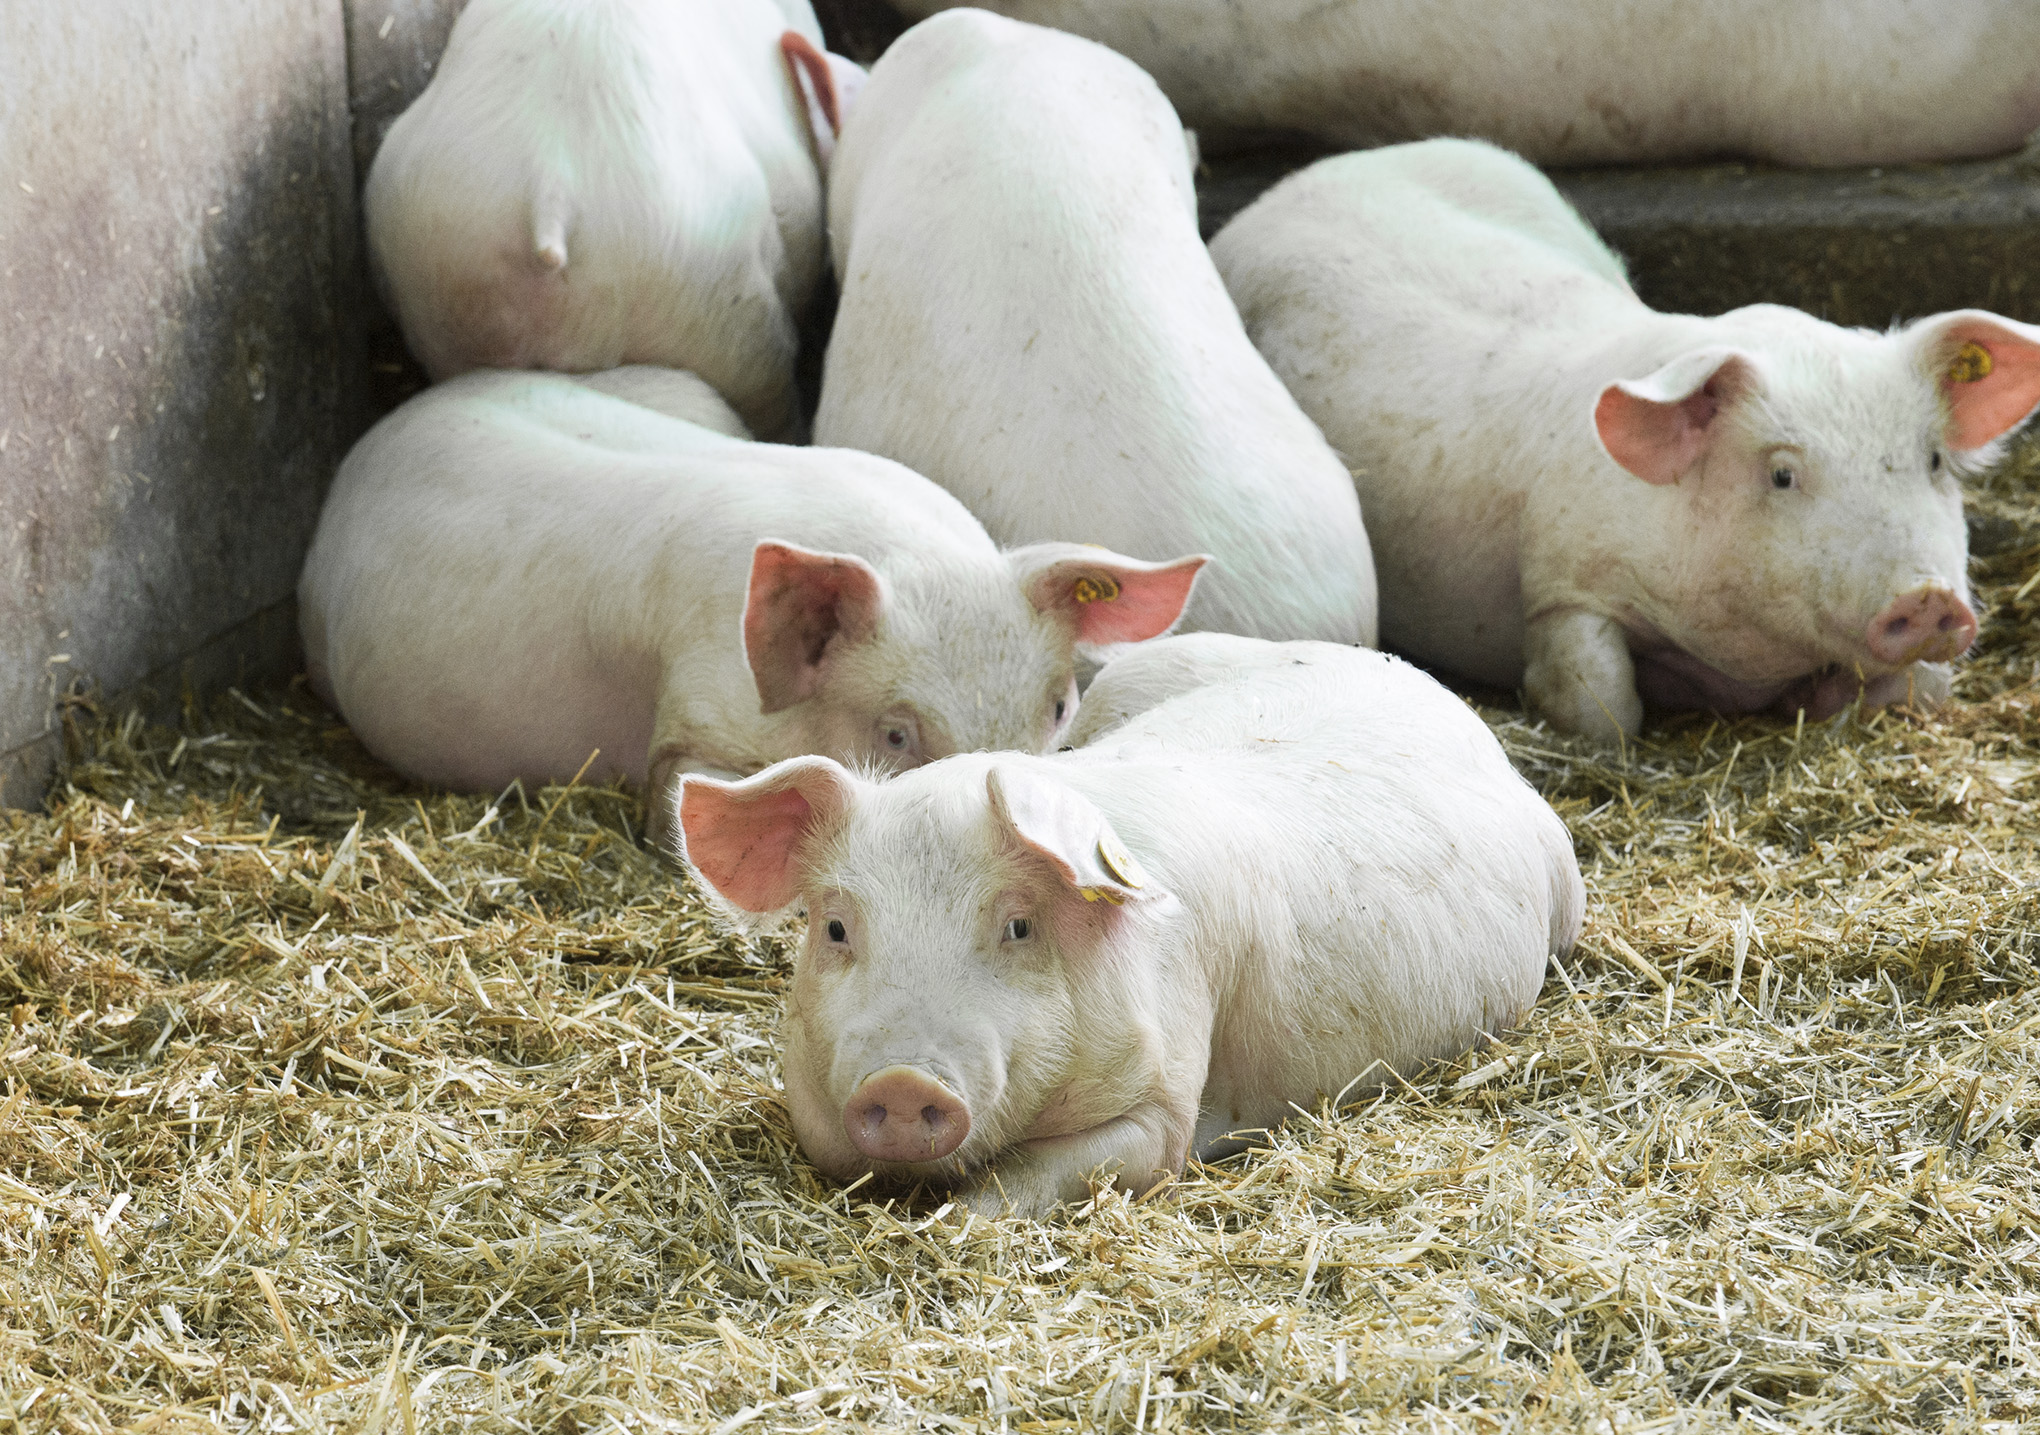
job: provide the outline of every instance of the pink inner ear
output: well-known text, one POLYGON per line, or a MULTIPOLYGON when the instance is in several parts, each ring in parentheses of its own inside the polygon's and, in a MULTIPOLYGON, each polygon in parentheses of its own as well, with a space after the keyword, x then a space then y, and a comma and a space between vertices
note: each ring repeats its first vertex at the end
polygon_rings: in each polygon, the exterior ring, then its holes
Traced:
POLYGON ((788 30, 781 36, 780 45, 793 77, 797 92, 805 90, 825 120, 832 134, 841 134, 841 118, 834 76, 825 56, 797 31, 788 30))
MULTIPOLYGON (((1023 580, 1025 592, 1036 610, 1066 618, 1073 625, 1076 644, 1101 645, 1139 641, 1158 636, 1179 619, 1207 558, 1199 554, 1165 563, 1146 563, 1097 549, 1096 556, 1066 556, 1050 561, 1021 549, 1023 566, 1031 566, 1027 558, 1044 564, 1023 580)), ((1077 544, 1050 544, 1042 547, 1068 555, 1085 551, 1077 544)))
POLYGON ((2021 423, 2040 403, 2040 346, 2006 328, 1980 320, 1958 324, 1946 334, 1951 356, 1966 344, 1975 344, 1990 356, 1990 373, 1965 383, 1944 372, 1940 385, 1950 410, 1948 441, 1955 450, 1966 451, 1983 447, 2021 423))
POLYGON ((1146 571, 1112 567, 1105 570, 1118 587, 1118 596, 1108 601, 1075 602, 1077 642, 1096 645, 1141 641, 1163 634, 1179 619, 1206 559, 1199 557, 1181 561, 1173 566, 1146 571))
POLYGON ((773 912, 790 904, 798 893, 791 855, 812 817, 812 806, 796 787, 755 795, 739 793, 726 785, 698 779, 684 780, 679 807, 688 861, 733 905, 751 912, 773 912))
POLYGON ((757 684, 763 713, 777 712, 812 697, 821 686, 821 667, 832 640, 862 641, 875 630, 880 600, 877 576, 863 561, 848 556, 818 553, 767 540, 754 549, 743 627, 746 656, 757 684))
POLYGON ((1712 381, 1683 400, 1665 402, 1642 397, 1621 384, 1609 385, 1596 403, 1595 422, 1601 442, 1615 461, 1632 474, 1656 485, 1674 484, 1702 457, 1709 443, 1709 428, 1719 413, 1719 403, 1712 381))

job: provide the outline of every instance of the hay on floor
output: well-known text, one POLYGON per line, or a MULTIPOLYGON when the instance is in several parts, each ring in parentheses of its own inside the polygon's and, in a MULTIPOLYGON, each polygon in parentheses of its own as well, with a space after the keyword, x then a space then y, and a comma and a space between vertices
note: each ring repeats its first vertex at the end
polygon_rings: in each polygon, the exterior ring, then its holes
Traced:
POLYGON ((824 1183, 800 1159, 776 1094, 774 1023, 786 951, 725 937, 638 846, 636 798, 608 788, 450 797, 395 780, 302 692, 233 697, 170 727, 72 708, 75 761, 46 813, 0 819, 0 1421, 21 1429, 645 1430, 1710 1429, 1965 1430, 2040 1422, 2040 1014, 2034 930, 2040 911, 2040 520, 2018 467, 1978 486, 1973 512, 1985 637, 1946 715, 1671 724, 1622 755, 1582 751, 1504 708, 1486 715, 1575 831, 1593 902, 1583 944, 1513 1039, 1344 1112, 1305 1111, 1265 1149, 1200 1169, 1139 1203, 1111 1194, 1051 1224, 971 1220, 941 1198, 824 1183))

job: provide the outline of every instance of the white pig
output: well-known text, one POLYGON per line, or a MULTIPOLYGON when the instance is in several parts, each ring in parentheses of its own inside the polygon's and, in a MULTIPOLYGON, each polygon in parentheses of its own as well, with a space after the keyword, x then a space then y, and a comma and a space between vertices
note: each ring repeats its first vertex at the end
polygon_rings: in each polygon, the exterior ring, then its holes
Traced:
POLYGON ((1095 1171, 1137 1193, 1317 1102, 1377 1087, 1515 1023, 1537 997, 1548 960, 1571 946, 1583 917, 1584 890, 1564 824, 1514 771, 1488 728, 1457 698, 1410 665, 1363 649, 1213 636, 1167 640, 1107 665, 1092 688, 1123 709, 1161 698, 1089 747, 1048 757, 960 756, 878 783, 817 757, 784 762, 740 784, 685 777, 679 801, 685 860, 739 914, 807 913, 784 1021, 786 1100, 801 1147, 822 1172, 844 1180, 865 1172, 957 1183, 974 1209, 1034 1216, 1085 1194, 1095 1171), (1167 649, 1193 644, 1187 664, 1167 649))
POLYGON ((594 370, 653 362, 697 371, 760 433, 772 438, 798 431, 793 375, 797 322, 819 278, 823 255, 820 169, 854 65, 825 54, 809 0, 475 0, 460 15, 432 83, 392 127, 373 163, 363 197, 370 250, 378 280, 414 352, 436 380, 479 367, 594 370))
POLYGON ((1440 140, 1324 160, 1277 186, 1223 230, 1211 248, 1257 344, 1351 463, 1378 548, 1384 642, 1430 665, 1525 693, 1559 729, 1608 739, 1638 730, 1645 698, 1662 708, 1831 713, 1860 697, 1866 705, 1947 696, 1946 668, 1973 641, 1959 472, 1990 461, 1996 440, 2040 403, 2040 331, 1974 309, 1942 314, 1885 334, 1844 328, 1768 304, 1707 318, 1655 313, 1634 297, 1618 261, 1531 165, 1479 142, 1440 140))
POLYGON ((1074 712, 1073 647, 1151 638, 1178 618, 1203 559, 1153 564, 1064 543, 1001 552, 956 500, 918 475, 873 455, 750 443, 712 391, 688 374, 638 368, 583 381, 532 372, 477 372, 424 392, 372 429, 340 467, 300 582, 301 622, 313 685, 378 756, 410 775, 449 787, 487 790, 589 774, 648 782, 654 834, 669 807, 658 799, 681 770, 743 773, 804 752, 895 770, 976 746, 1042 750, 1054 744, 1074 712), (718 416, 721 432, 671 415, 718 416))
POLYGON ((831 238, 842 288, 815 425, 817 441, 886 454, 955 492, 1002 544, 1054 539, 1095 542, 1148 557, 1198 550, 1215 558, 1184 625, 1268 637, 1371 642, 1376 628, 1373 563, 1347 471, 1250 345, 1197 233, 1189 147, 1165 99, 1133 64, 1087 41, 969 10, 939 17, 907 33, 879 60, 843 134, 831 176, 831 238))
MULTIPOLYGON (((2015 150, 2040 124, 2040 6, 2029 0, 1706 0, 1364 0, 983 0, 987 9, 1091 37, 1121 51, 1149 70, 1199 135, 1221 141, 1271 133, 1301 133, 1347 148, 1447 134, 1486 137, 1547 164, 1595 164, 1696 159, 1732 154, 1786 164, 1845 165, 1943 160, 2015 150)), ((955 0, 893 0, 913 18, 951 7, 955 0)))

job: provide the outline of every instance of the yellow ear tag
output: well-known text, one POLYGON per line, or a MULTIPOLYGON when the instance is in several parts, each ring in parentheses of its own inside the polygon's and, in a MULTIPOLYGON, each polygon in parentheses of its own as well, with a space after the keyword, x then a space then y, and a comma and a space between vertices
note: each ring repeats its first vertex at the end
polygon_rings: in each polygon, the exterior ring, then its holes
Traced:
POLYGON ((1101 900, 1113 906, 1122 905, 1124 899, 1113 893, 1102 889, 1085 887, 1078 890, 1086 902, 1097 902, 1101 900))
POLYGON ((1129 853, 1108 835, 1100 839, 1097 848, 1097 856, 1106 873, 1125 887, 1138 890, 1142 887, 1144 875, 1129 853))
POLYGON ((1950 364, 1947 375, 1950 382, 1959 383, 1970 383, 1978 381, 1990 375, 1994 368, 1994 360, 1988 349, 1973 340, 1964 344, 1950 364))
POLYGON ((1097 578, 1083 577, 1076 580, 1072 591, 1076 602, 1084 604, 1115 601, 1120 595, 1120 588, 1116 581, 1109 577, 1097 578))

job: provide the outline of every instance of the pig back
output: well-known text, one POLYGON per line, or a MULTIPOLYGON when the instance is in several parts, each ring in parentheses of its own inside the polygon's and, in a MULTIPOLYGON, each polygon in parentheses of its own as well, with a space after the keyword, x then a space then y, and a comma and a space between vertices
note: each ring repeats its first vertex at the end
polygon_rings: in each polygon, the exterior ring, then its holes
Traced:
POLYGON ((817 441, 861 448, 903 461, 955 493, 1004 545, 1046 540, 1093 542, 1148 559, 1201 551, 1214 556, 1184 625, 1268 636, 1373 641, 1375 582, 1364 528, 1345 468, 1252 347, 1197 235, 1185 138, 1166 102, 1131 64, 1083 41, 976 13, 941 16, 905 36, 879 61, 845 132, 832 172, 831 227, 844 284, 815 425, 817 441))
POLYGON ((1199 1146, 1208 1153, 1226 1131, 1280 1121, 1291 1101, 1308 1107, 1318 1093, 1337 1094, 1372 1068, 1359 1090, 1463 1051, 1483 1034, 1514 1024, 1536 999, 1549 958, 1571 947, 1583 915, 1584 889, 1563 822, 1513 770, 1491 732, 1461 700, 1399 659, 1327 645, 1290 644, 1268 664, 1171 697, 1065 761, 1145 867, 1183 905, 1183 934, 1217 997, 1199 1146))

